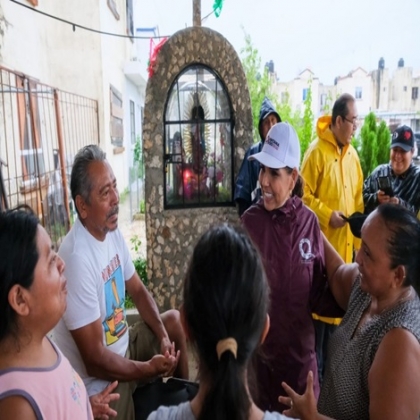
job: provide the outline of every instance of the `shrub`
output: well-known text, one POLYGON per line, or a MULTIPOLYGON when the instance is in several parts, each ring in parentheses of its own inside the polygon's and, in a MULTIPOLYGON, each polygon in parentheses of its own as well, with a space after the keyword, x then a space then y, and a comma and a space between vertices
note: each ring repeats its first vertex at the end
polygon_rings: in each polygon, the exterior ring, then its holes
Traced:
MULTIPOLYGON (((147 260, 138 254, 138 257, 133 260, 133 263, 136 271, 144 285, 146 286, 148 285, 147 268, 147 260)), ((137 255, 141 245, 141 241, 137 235, 134 235, 130 240, 132 244, 132 249, 137 255)), ((126 293, 125 302, 125 309, 135 308, 135 305, 131 297, 126 293)))

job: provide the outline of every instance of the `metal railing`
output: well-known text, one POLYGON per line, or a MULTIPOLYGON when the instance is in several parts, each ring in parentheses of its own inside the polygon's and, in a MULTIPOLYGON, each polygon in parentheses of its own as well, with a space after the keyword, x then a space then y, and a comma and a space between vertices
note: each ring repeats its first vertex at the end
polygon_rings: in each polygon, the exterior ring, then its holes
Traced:
POLYGON ((0 67, 0 158, 5 165, 0 165, 0 210, 26 204, 32 208, 50 235, 54 245, 58 247, 61 239, 69 229, 72 221, 73 212, 69 189, 69 178, 74 157, 80 148, 88 144, 99 144, 98 109, 97 101, 78 95, 60 90, 42 83, 26 75, 0 67))

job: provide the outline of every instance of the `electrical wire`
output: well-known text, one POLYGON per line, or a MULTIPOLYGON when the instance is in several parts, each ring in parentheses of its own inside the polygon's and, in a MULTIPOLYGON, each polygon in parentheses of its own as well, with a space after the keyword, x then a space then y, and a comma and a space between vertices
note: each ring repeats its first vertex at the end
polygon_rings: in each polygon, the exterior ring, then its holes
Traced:
MULTIPOLYGON (((25 4, 23 4, 15 0, 9 0, 16 4, 26 8, 32 11, 40 14, 67 24, 72 26, 74 32, 77 28, 92 32, 103 35, 112 36, 121 38, 132 39, 143 39, 150 40, 151 38, 158 39, 167 38, 171 37, 167 35, 144 36, 124 35, 102 31, 84 26, 55 16, 39 10, 25 4)), ((205 20, 205 19, 215 12, 213 11, 201 19, 201 21, 205 20)))
POLYGON ((124 35, 113 33, 102 31, 84 26, 64 19, 58 17, 47 13, 34 8, 28 5, 23 4, 15 0, 9 0, 14 3, 31 10, 32 11, 40 14, 67 24, 73 27, 73 32, 77 28, 92 32, 103 35, 112 36, 121 38, 136 39, 145 39, 150 40, 150 38, 154 38, 158 39, 168 37, 170 36, 136 36, 124 35))

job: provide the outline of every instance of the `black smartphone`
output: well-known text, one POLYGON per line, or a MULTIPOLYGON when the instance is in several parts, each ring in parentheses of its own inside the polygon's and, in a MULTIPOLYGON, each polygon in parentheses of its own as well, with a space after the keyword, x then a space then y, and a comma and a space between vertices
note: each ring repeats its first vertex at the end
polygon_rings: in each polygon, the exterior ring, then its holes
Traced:
POLYGON ((380 176, 382 177, 378 177, 378 189, 382 191, 387 195, 391 197, 395 196, 394 195, 392 187, 392 182, 390 177, 386 176, 380 176))

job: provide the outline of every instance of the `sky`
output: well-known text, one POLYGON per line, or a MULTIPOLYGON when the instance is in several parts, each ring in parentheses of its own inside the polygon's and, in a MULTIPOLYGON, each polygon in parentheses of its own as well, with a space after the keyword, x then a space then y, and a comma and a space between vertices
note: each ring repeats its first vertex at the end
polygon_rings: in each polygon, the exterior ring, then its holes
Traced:
MULTIPOLYGON (((213 14, 204 20, 202 24, 219 32, 230 42, 239 54, 245 44, 244 31, 250 35, 254 46, 258 50, 262 64, 273 60, 279 81, 284 82, 290 81, 306 68, 310 68, 323 84, 333 84, 335 76, 343 76, 360 66, 368 72, 377 68, 380 57, 385 58, 385 67, 392 71, 396 69, 399 58, 404 58, 405 66, 411 67, 420 73, 420 0, 241 0, 224 0, 223 6, 219 19, 213 14)), ((179 30, 192 25, 192 0, 150 0, 139 15, 139 27, 158 27, 159 35, 171 35, 179 30)), ((212 12, 214 0, 201 0, 202 17, 212 12)))

